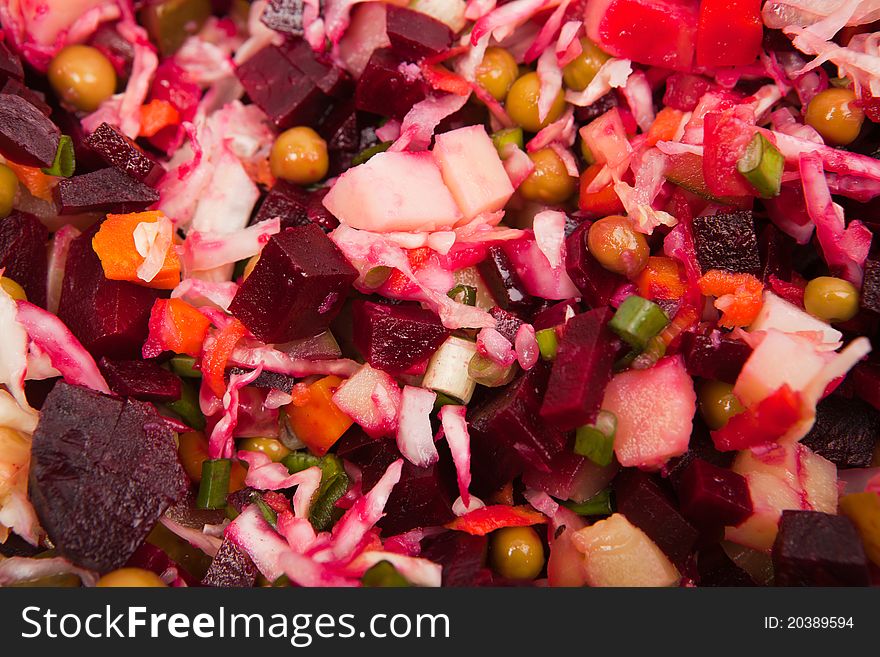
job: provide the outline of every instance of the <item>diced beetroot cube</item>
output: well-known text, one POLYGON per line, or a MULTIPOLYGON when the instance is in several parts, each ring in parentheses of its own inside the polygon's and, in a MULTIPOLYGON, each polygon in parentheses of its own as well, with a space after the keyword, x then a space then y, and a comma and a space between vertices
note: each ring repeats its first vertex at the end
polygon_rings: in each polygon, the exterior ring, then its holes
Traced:
POLYGON ((438 163, 445 183, 450 189, 464 217, 470 219, 482 213, 493 212, 502 209, 513 194, 514 190, 496 149, 482 125, 475 125, 436 135, 433 153, 438 163))
POLYGON ((620 285, 625 283, 625 279, 603 268, 588 249, 588 237, 590 222, 585 222, 567 237, 565 255, 566 271, 582 295, 584 300, 590 307, 595 308, 608 305, 611 298, 620 285))
POLYGON ((404 61, 393 54, 389 48, 382 48, 374 51, 358 81, 355 94, 355 101, 357 109, 388 117, 402 119, 411 108, 426 97, 427 88, 418 66, 404 61))
POLYGON ((330 59, 325 56, 317 54, 306 41, 299 39, 293 39, 286 42, 282 47, 282 51, 289 62, 306 76, 325 94, 332 97, 344 99, 350 98, 353 87, 351 79, 346 72, 334 65, 330 59))
POLYGON ((24 72, 20 58, 9 49, 4 42, 0 42, 0 80, 14 79, 21 81, 24 77, 24 72))
POLYGON ((571 500, 578 503, 586 501, 608 486, 619 469, 616 463, 602 467, 585 458, 568 451, 563 451, 554 458, 549 472, 528 469, 524 472, 522 481, 529 488, 544 492, 560 500, 571 500))
POLYGON ((264 198, 251 223, 257 223, 275 218, 280 218, 282 230, 308 224, 307 210, 310 194, 301 187, 279 178, 264 198))
POLYGON ((776 586, 868 586, 870 582, 867 560, 861 540, 855 527, 847 517, 812 511, 784 510, 782 514, 777 537, 772 550, 776 586))
POLYGON ((324 198, 324 205, 339 221, 355 228, 377 232, 400 231, 433 231, 451 227, 461 220, 461 213, 443 179, 432 154, 428 152, 384 152, 374 156, 365 163, 348 170, 338 178, 324 198))
POLYGON ((697 564, 699 576, 698 585, 702 587, 752 587, 756 585, 754 579, 744 570, 739 567, 726 553, 720 545, 716 544, 698 551, 697 564))
POLYGON ((58 201, 61 215, 78 214, 87 212, 125 214, 143 210, 159 200, 159 193, 150 187, 130 177, 115 167, 111 167, 61 180, 57 188, 58 201))
POLYGON ((84 142, 108 164, 119 169, 132 178, 153 187, 165 173, 164 167, 141 149, 136 143, 107 123, 102 123, 84 142))
POLYGON ((105 357, 99 361, 99 367, 112 391, 120 396, 129 397, 143 401, 162 402, 170 402, 178 400, 181 395, 181 382, 179 378, 169 371, 159 366, 154 360, 112 360, 105 357))
POLYGON ((616 56, 630 59, 639 63, 686 71, 690 70, 694 57, 699 5, 696 0, 602 0, 589 3, 584 19, 588 36, 605 51, 616 56))
POLYGON ((339 226, 339 221, 324 205, 323 201, 330 190, 326 188, 314 190, 310 195, 306 211, 307 218, 310 222, 318 226, 327 234, 339 226))
POLYGON ((330 175, 338 175, 350 167, 352 159, 362 150, 362 135, 361 122, 357 112, 354 107, 354 102, 350 101, 336 105, 324 120, 318 131, 326 141, 330 162, 330 175))
POLYGON ((442 587, 472 587, 485 583, 488 573, 485 567, 488 550, 488 537, 473 535, 457 531, 447 531, 435 536, 427 538, 422 543, 421 556, 442 565, 442 587))
POLYGON ((203 586, 230 588, 251 588, 256 581, 257 569, 247 554, 234 545, 231 541, 224 539, 217 553, 213 558, 207 572, 201 582, 203 586))
POLYGON ((428 359, 446 339, 450 332, 444 327, 435 313, 414 305, 389 305, 360 300, 356 300, 353 306, 354 343, 370 365, 393 374, 399 374, 428 359))
POLYGON ((611 379, 613 366, 619 342, 607 326, 612 314, 608 308, 598 308, 570 319, 565 325, 540 413, 542 418, 563 430, 570 430, 594 421, 601 406, 605 387, 611 379))
POLYGON ((10 78, 4 83, 0 93, 16 95, 22 98, 31 104, 43 114, 49 118, 52 113, 52 108, 46 103, 45 94, 28 87, 22 82, 18 80, 10 78))
POLYGON ((393 52, 402 58, 417 59, 442 52, 449 48, 453 36, 451 31, 447 25, 424 13, 390 4, 387 8, 386 23, 386 30, 393 52))
POLYGON ((694 111, 701 97, 706 93, 717 88, 716 84, 704 77, 687 73, 675 73, 666 80, 666 87, 662 104, 686 112, 694 111))
POLYGON ((20 96, 4 93, 0 95, 0 154, 19 164, 37 167, 50 167, 54 161, 60 138, 60 130, 40 110, 20 96))
POLYGON ((89 352, 97 359, 104 356, 120 359, 140 359, 142 346, 147 336, 150 312, 155 301, 163 295, 161 291, 123 281, 106 280, 100 260, 94 251, 91 242, 98 229, 97 224, 71 243, 66 265, 58 313, 59 317, 89 352))
POLYGON ((477 268, 493 297, 501 308, 523 316, 528 316, 537 304, 538 300, 526 292, 525 288, 510 259, 501 246, 496 245, 489 248, 486 258, 478 264, 477 268))
POLYGON ((566 320, 567 315, 572 315, 578 313, 578 303, 573 299, 569 299, 549 306, 535 314, 532 323, 536 331, 554 327, 562 325, 566 320))
POLYGON ((151 405, 107 396, 81 387, 58 382, 42 407, 39 423, 33 437, 29 486, 29 495, 40 521, 59 554, 79 566, 106 573, 125 564, 170 505, 185 494, 189 481, 178 459, 173 434, 151 405))
POLYGON ((328 105, 328 99, 315 83, 289 62, 280 48, 273 46, 268 46, 257 53, 237 68, 237 76, 253 102, 264 110, 276 127, 283 130, 294 125, 305 125, 316 123, 328 105))
POLYGON ((809 433, 800 441, 816 453, 843 468, 857 468, 870 466, 872 462, 872 455, 876 445, 880 442, 880 413, 874 408, 858 399, 849 399, 836 394, 819 401, 816 411, 816 421, 809 433))
POLYGON ((4 219, 0 220, 0 269, 5 269, 4 276, 13 280, 23 287, 29 301, 42 307, 46 305, 48 263, 46 249, 46 243, 48 239, 48 230, 34 215, 15 211, 4 219))
POLYGON ((686 333, 682 339, 681 353, 684 357, 688 372, 692 376, 721 381, 728 383, 734 383, 751 353, 752 349, 745 343, 722 334, 714 336, 706 333, 686 333))
POLYGON ((230 306, 230 312, 247 326, 253 334, 268 343, 280 343, 317 334, 326 329, 340 310, 352 284, 357 277, 357 272, 334 243, 315 224, 288 229, 271 237, 254 269, 238 290, 230 306))
POLYGON ((747 481, 743 476, 728 469, 717 467, 702 459, 695 458, 685 467, 677 481, 676 491, 679 499, 682 513, 699 527, 737 526, 752 514, 753 509, 747 481))
POLYGON ((508 385, 498 390, 474 411, 470 418, 473 483, 475 493, 479 495, 490 494, 515 476, 521 473, 526 466, 548 472, 554 457, 565 449, 567 442, 565 434, 542 422, 538 416, 541 400, 547 385, 548 373, 546 364, 538 363, 534 368, 522 374, 508 385))
MULTIPOLYGON (((273 389, 282 391, 289 394, 292 390, 296 382, 295 378, 292 376, 266 370, 264 370, 247 386, 252 388, 273 389)), ((252 371, 251 369, 232 367, 227 369, 227 375, 242 374, 252 371)))
POLYGON ((615 414, 617 421, 614 450, 620 464, 626 467, 639 467, 645 469, 657 469, 672 457, 685 453, 691 435, 696 405, 696 398, 691 377, 687 374, 681 356, 666 357, 650 369, 625 371, 614 376, 606 388, 602 408, 615 414))
POLYGON ((303 36, 303 13, 304 5, 303 0, 268 0, 260 16, 260 21, 270 29, 285 34, 298 37, 303 36))
POLYGON ((758 276, 761 271, 761 264, 752 214, 749 210, 730 213, 722 213, 693 218, 692 227, 697 258, 703 274, 712 269, 719 269, 737 273, 747 273, 758 276))
POLYGON ((875 363, 864 362, 858 364, 852 371, 851 379, 855 394, 860 398, 870 404, 876 409, 880 410, 880 366, 875 363))
MULTIPOLYGON (((768 223, 761 231, 759 238, 760 257, 762 265, 761 280, 767 285, 772 283, 771 276, 784 282, 791 281, 793 266, 793 251, 796 243, 792 238, 785 234, 772 223, 768 223)), ((798 301, 793 301, 798 305, 802 305, 803 291, 801 287, 797 293, 798 301)), ((794 283, 787 283, 795 287, 794 283)))
POLYGON ((519 329, 524 323, 519 317, 495 305, 489 312, 496 321, 495 329, 508 340, 511 344, 515 343, 516 335, 519 329))
POLYGON ((678 511, 667 494, 650 475, 635 469, 627 469, 620 472, 613 482, 617 511, 625 516, 634 525, 644 531, 677 566, 681 567, 686 561, 693 549, 699 535, 697 531, 678 511))
MULTIPOLYGON (((419 468, 405 460, 399 483, 395 485, 385 507, 385 517, 378 523, 386 536, 401 533, 417 527, 444 525, 454 518, 451 507, 455 489, 452 483, 453 474, 448 453, 441 449, 441 460, 427 468, 419 468)), ((350 430, 341 440, 336 454, 361 468, 363 477, 363 491, 369 491, 391 463, 402 457, 393 440, 374 440, 361 431, 350 430)))

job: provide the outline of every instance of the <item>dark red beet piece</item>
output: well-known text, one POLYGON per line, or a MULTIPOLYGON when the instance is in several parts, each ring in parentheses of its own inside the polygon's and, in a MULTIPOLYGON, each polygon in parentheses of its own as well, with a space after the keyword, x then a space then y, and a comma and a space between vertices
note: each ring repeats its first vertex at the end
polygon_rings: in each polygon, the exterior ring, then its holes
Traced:
POLYGON ((427 88, 416 65, 410 64, 395 56, 389 48, 375 49, 357 84, 355 95, 356 108, 382 116, 402 119, 411 108, 426 97, 427 88))
POLYGON ((871 463, 874 449, 880 439, 880 413, 868 404, 858 399, 850 399, 837 395, 833 395, 821 400, 817 406, 816 421, 809 433, 803 438, 801 442, 820 455, 842 468, 859 467, 868 467, 871 463))
POLYGON ((692 376, 732 383, 735 382, 745 362, 751 354, 751 347, 741 341, 722 335, 712 336, 705 333, 686 333, 682 339, 681 353, 683 354, 688 372, 692 376))
MULTIPOLYGON (((248 384, 249 387, 280 390, 287 393, 291 392, 296 382, 294 377, 279 373, 263 370, 254 381, 248 384)), ((233 367, 227 370, 227 374, 243 374, 252 371, 243 368, 233 367)))
POLYGON ((720 213, 715 215, 695 217, 692 222, 692 228, 697 259, 703 273, 712 269, 719 269, 733 272, 760 275, 761 265, 753 219, 751 211, 738 211, 727 214, 720 213))
POLYGON ((77 565, 103 573, 122 566, 141 544, 165 510, 188 490, 188 479, 178 460, 173 434, 151 405, 107 396, 81 387, 59 382, 46 399, 33 440, 28 494, 42 524, 59 553, 77 565))
POLYGON ((124 281, 114 281, 106 279, 99 259, 90 244, 99 226, 94 226, 71 243, 66 265, 59 308, 58 316, 96 359, 105 356, 118 359, 136 359, 141 357, 141 348, 147 336, 150 311, 156 299, 162 297, 162 292, 124 281))
POLYGON ((290 39, 284 45, 281 51, 294 68, 300 71, 309 79, 325 94, 331 97, 345 99, 350 98, 353 86, 350 76, 342 69, 334 65, 330 59, 323 55, 318 55, 307 42, 301 39, 290 39))
POLYGON ((880 260, 873 258, 869 258, 865 263, 863 284, 862 286, 860 303, 862 308, 872 311, 876 313, 880 313, 880 260))
POLYGON ((528 315, 534 308, 538 301, 535 297, 528 294, 512 263, 502 247, 497 245, 489 248, 486 258, 477 265, 478 270, 497 303, 502 309, 510 311, 519 315, 528 315))
POLYGON ((241 321, 258 337, 268 343, 280 343, 317 334, 327 328, 332 320, 340 311, 350 287, 357 277, 357 272, 334 243, 316 226, 311 224, 286 230, 270 238, 255 268, 239 289, 230 306, 230 312, 241 321))
POLYGON ((794 240, 780 231, 774 224, 768 223, 762 230, 759 237, 760 258, 762 265, 762 274, 761 278, 765 285, 769 284, 772 276, 783 281, 791 281, 792 273, 792 253, 796 244, 794 240))
MULTIPOLYGON (((452 480, 454 476, 448 451, 440 448, 441 458, 439 462, 426 468, 419 468, 404 460, 400 481, 395 486, 385 507, 385 517, 378 523, 385 536, 401 533, 417 527, 436 526, 442 525, 454 519, 451 505, 456 494, 452 480)), ((340 441, 336 454, 361 468, 363 477, 362 483, 364 492, 370 490, 384 473, 389 465, 401 457, 393 440, 372 440, 361 430, 350 430, 340 441)))
POLYGON ((583 222, 566 240, 566 251, 565 260, 567 273, 583 296, 583 300, 592 308, 607 306, 614 293, 621 284, 626 283, 625 279, 603 268, 588 249, 588 235, 590 222, 583 222))
POLYGON ((684 455, 671 459, 666 465, 663 472, 664 478, 668 479, 676 490, 680 484, 682 472, 696 459, 700 459, 720 468, 725 468, 729 469, 735 456, 735 452, 721 452, 716 449, 711 439, 708 427, 707 428, 698 413, 694 420, 694 431, 690 440, 688 450, 684 455))
POLYGON ((0 95, 0 154, 19 164, 36 167, 50 167, 54 161, 60 138, 60 130, 39 109, 20 96, 4 93, 0 95))
POLYGON ((388 5, 386 16, 386 30, 392 49, 396 55, 408 59, 418 59, 443 52, 449 48, 453 36, 449 27, 432 17, 420 12, 394 5, 388 5))
POLYGON ((456 531, 449 531, 424 539, 420 556, 442 565, 442 587, 471 587, 485 583, 487 576, 485 565, 488 551, 488 536, 476 536, 456 531))
POLYGON ((14 533, 10 533, 7 538, 5 543, 0 543, 0 554, 4 557, 33 557, 43 551, 42 547, 30 545, 28 542, 14 533))
POLYGON ((435 313, 415 305, 389 305, 356 299, 352 304, 355 345, 370 365, 393 374, 399 374, 428 359, 447 338, 451 332, 444 327, 435 313))
POLYGON ((490 309, 490 314, 496 321, 495 329, 500 333, 512 344, 514 344, 516 335, 519 329, 524 323, 522 319, 511 313, 497 306, 490 309))
POLYGON ((718 467, 704 460, 695 458, 683 470, 677 483, 676 490, 680 503, 681 513, 699 527, 736 526, 748 518, 752 513, 753 509, 747 482, 743 476, 728 469, 718 467))
POLYGON ((322 122, 319 132, 327 143, 330 165, 330 175, 337 175, 350 167, 352 159, 361 151, 378 143, 374 129, 368 128, 362 114, 357 112, 353 100, 336 105, 322 122))
POLYGON ((697 566, 699 575, 698 586, 705 587, 756 587, 755 581, 729 557, 720 545, 715 544, 700 550, 697 556, 697 566))
POLYGON ((685 563, 692 552, 699 535, 696 529, 679 513, 666 493, 650 475, 637 469, 625 469, 620 472, 613 482, 617 511, 621 513, 634 525, 643 530, 673 562, 680 567, 685 563))
POLYGON ((540 361, 534 368, 520 375, 508 385, 497 390, 475 409, 470 419, 473 481, 474 490, 479 495, 490 494, 519 474, 528 466, 539 471, 548 471, 554 457, 566 448, 567 440, 565 434, 546 424, 539 418, 538 413, 549 375, 547 365, 540 361))
POLYGON ((880 365, 868 362, 864 362, 857 365, 853 370, 850 378, 854 391, 857 396, 873 406, 876 409, 880 410, 880 365))
POLYGON ((289 62, 281 49, 275 46, 267 46, 254 55, 237 69, 237 76, 253 102, 263 109, 278 129, 285 129, 295 125, 307 125, 316 123, 328 105, 328 98, 315 83, 289 62))
POLYGON ((98 364, 100 369, 112 391, 120 396, 129 397, 143 401, 160 402, 172 402, 178 400, 181 395, 181 380, 171 372, 159 366, 154 360, 111 360, 105 357, 101 359, 98 364))
POLYGON ((568 299, 554 304, 536 313, 533 318, 532 323, 536 331, 554 327, 562 325, 566 321, 566 317, 570 312, 575 315, 578 311, 578 304, 574 299, 568 299))
POLYGON ((5 269, 4 276, 17 282, 24 290, 29 301, 44 308, 46 303, 48 264, 46 250, 46 243, 48 239, 48 230, 35 216, 14 210, 8 217, 0 220, 0 269, 5 269))
POLYGON ((90 212, 122 214, 141 211, 160 200, 158 192, 150 187, 130 177, 118 169, 111 167, 61 180, 57 188, 57 194, 61 215, 90 212))
POLYGON ((16 95, 22 98, 39 110, 43 114, 49 118, 52 113, 52 108, 46 103, 45 94, 27 87, 24 83, 19 80, 10 78, 4 83, 0 93, 16 95))
POLYGON ((776 586, 866 586, 870 584, 868 565, 861 540, 852 522, 845 516, 827 514, 814 511, 801 511, 785 510, 782 514, 776 539, 772 551, 776 586))
POLYGON ((154 186, 165 173, 164 167, 143 151, 136 143, 107 123, 102 123, 93 133, 86 138, 85 143, 109 165, 115 167, 132 178, 149 186, 154 186))
POLYGON ((326 208, 323 203, 323 199, 329 191, 329 187, 313 191, 310 195, 308 205, 306 211, 307 217, 310 222, 318 226, 326 233, 328 233, 338 227, 339 221, 326 208))
POLYGON ((134 56, 134 45, 122 36, 112 23, 102 23, 95 32, 91 39, 90 44, 104 54, 112 64, 118 76, 124 79, 130 77, 134 56))
POLYGON ((230 588, 248 588, 253 586, 256 580, 257 570, 250 558, 243 551, 227 540, 223 540, 217 553, 213 558, 207 572, 201 582, 203 586, 230 588))
POLYGON ((606 327, 613 313, 607 308, 598 308, 571 318, 566 324, 559 343, 557 356, 554 361, 550 378, 540 411, 541 418, 564 430, 570 430, 594 421, 601 405, 606 385, 610 381, 615 357, 620 344, 615 335, 606 327))
POLYGON ((257 223, 278 217, 281 221, 282 230, 293 227, 306 225, 309 221, 307 214, 310 196, 306 190, 292 183, 279 179, 266 195, 253 219, 252 223, 257 223))
POLYGON ((24 77, 24 72, 20 58, 7 47, 5 43, 0 42, 0 80, 4 81, 10 79, 21 81, 24 77))
POLYGON ((293 36, 303 36, 303 0, 269 0, 266 5, 260 17, 261 22, 272 30, 293 36))

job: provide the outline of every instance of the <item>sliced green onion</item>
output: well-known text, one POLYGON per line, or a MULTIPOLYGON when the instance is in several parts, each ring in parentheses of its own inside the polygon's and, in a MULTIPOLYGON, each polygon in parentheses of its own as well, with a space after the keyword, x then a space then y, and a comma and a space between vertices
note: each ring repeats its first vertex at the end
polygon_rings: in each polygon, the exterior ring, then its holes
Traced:
POLYGON ((169 360, 171 370, 179 376, 189 378, 201 378, 202 374, 199 370, 195 369, 195 365, 196 359, 187 355, 176 355, 169 360))
POLYGON ((613 458, 614 439, 616 431, 617 420, 613 413, 606 411, 599 411, 595 425, 585 425, 577 429, 575 441, 574 452, 589 459, 599 466, 606 466, 610 464, 613 458))
POLYGON ((364 149, 352 159, 352 166, 356 166, 365 163, 375 155, 384 152, 392 145, 393 141, 385 141, 364 149))
POLYGON ((67 178, 73 175, 75 168, 75 156, 73 144, 71 137, 67 135, 61 135, 56 153, 51 167, 41 169, 43 173, 53 176, 58 176, 67 178))
POLYGON ((204 429, 206 425, 206 421, 199 404, 198 393, 195 387, 184 380, 181 387, 181 398, 175 401, 166 404, 167 408, 179 416, 182 421, 194 430, 200 431, 204 429))
POLYGON ((459 302, 469 306, 475 306, 476 302, 476 287, 470 285, 458 284, 450 290, 447 294, 452 300, 458 300, 459 295, 461 295, 461 299, 459 302))
POLYGON ((476 352, 471 359, 468 369, 468 375, 477 383, 489 387, 499 387, 505 385, 511 381, 515 374, 515 368, 514 364, 506 366, 500 365, 492 360, 476 352))
POLYGON ((222 509, 226 507, 229 490, 231 463, 231 459, 207 459, 202 464, 202 476, 195 506, 200 509, 222 509))
POLYGON ((230 521, 235 520, 240 514, 236 508, 231 504, 227 504, 225 508, 226 516, 230 521))
POLYGON ((647 369, 651 367, 665 355, 667 345, 659 335, 651 338, 642 352, 635 356, 631 363, 632 369, 647 369))
POLYGON ((507 153, 506 145, 511 144, 522 150, 523 146, 523 130, 519 127, 500 130, 492 134, 491 138, 500 157, 504 158, 507 153))
POLYGON ((372 588, 409 587, 410 583, 398 572, 391 562, 384 560, 375 564, 365 572, 362 578, 362 586, 372 588))
POLYGON ((262 498, 258 493, 253 499, 254 503, 256 504, 267 523, 274 527, 277 522, 277 514, 262 498))
POLYGON ((321 465, 321 459, 305 451, 295 451, 283 458, 281 462, 288 470, 292 474, 308 469, 310 467, 321 465))
POLYGON ((469 365, 471 360, 476 352, 476 346, 475 342, 453 335, 448 338, 433 355, 429 361, 422 383, 423 387, 459 400, 465 405, 469 402, 475 389, 476 383, 469 375, 469 365))
POLYGON ((658 305, 637 295, 633 295, 626 298, 620 305, 608 326, 626 342, 637 349, 643 349, 651 338, 655 336, 668 325, 669 321, 667 316, 658 305))
POLYGON ((764 198, 776 197, 780 192, 784 163, 784 158, 778 149, 760 133, 756 133, 747 146, 737 165, 737 169, 758 192, 764 198))
POLYGON ((589 499, 581 503, 569 502, 564 502, 563 505, 575 513, 584 516, 609 515, 612 513, 611 496, 611 491, 609 487, 599 492, 589 499))
POLYGON ((317 498, 312 505, 309 518, 315 530, 319 532, 329 530, 342 514, 343 510, 336 507, 337 501, 347 492, 350 481, 343 470, 328 478, 324 476, 317 498))
POLYGON ((462 405, 461 401, 441 392, 436 392, 436 399, 435 399, 433 411, 436 412, 444 406, 449 405, 462 405))
POLYGON ((538 330, 535 335, 539 348, 541 356, 544 360, 552 360, 556 357, 558 346, 558 336, 555 328, 538 330))
POLYGON ((364 285, 370 289, 376 289, 382 286, 387 281, 393 270, 393 268, 385 266, 378 266, 369 270, 364 276, 364 285))

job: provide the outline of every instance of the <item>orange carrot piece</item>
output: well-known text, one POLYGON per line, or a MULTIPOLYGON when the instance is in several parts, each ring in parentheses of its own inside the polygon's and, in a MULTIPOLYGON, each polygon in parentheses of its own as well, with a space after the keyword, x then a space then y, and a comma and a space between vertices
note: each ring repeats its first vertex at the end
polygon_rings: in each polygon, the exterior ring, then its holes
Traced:
POLYGON ((143 349, 144 357, 154 357, 166 351, 198 357, 201 353, 207 332, 210 326, 210 320, 195 308, 179 298, 159 299, 153 305, 149 322, 149 333, 143 349))
POLYGON ((352 424, 352 419, 338 408, 332 401, 332 395, 344 380, 333 375, 322 378, 308 386, 308 399, 303 404, 301 398, 286 407, 287 418, 291 428, 298 438, 304 442, 313 453, 322 457, 332 447, 352 424))
POLYGON ((654 121, 647 133, 646 142, 647 146, 653 146, 659 141, 669 141, 673 140, 680 126, 684 112, 670 107, 664 107, 656 116, 654 121))
POLYGON ((635 280, 640 296, 652 300, 660 299, 665 300, 681 299, 687 289, 682 278, 682 269, 680 263, 672 258, 661 256, 650 256, 647 260, 645 267, 638 275, 635 280))
POLYGON ((100 258, 105 275, 107 279, 126 281, 157 289, 173 289, 180 281, 180 261, 175 249, 169 248, 162 268, 150 283, 142 280, 137 274, 137 270, 144 261, 144 257, 139 254, 135 246, 134 232, 139 223, 155 223, 163 215, 159 210, 118 215, 109 214, 92 240, 93 249, 100 258))
POLYGON ((139 136, 146 137, 151 137, 166 127, 180 124, 180 115, 178 110, 173 104, 166 100, 155 99, 140 107, 141 128, 140 126, 139 136))
POLYGON ((546 523, 547 519, 544 515, 525 506, 490 505, 469 512, 448 523, 446 527, 453 530, 462 531, 472 535, 482 536, 505 527, 520 527, 546 523))
POLYGON ((247 333, 247 328, 238 320, 234 318, 222 329, 218 331, 212 343, 204 348, 201 361, 201 368, 203 375, 211 390, 217 397, 222 398, 226 389, 224 377, 227 362, 238 341, 247 333))
POLYGON ((730 328, 749 325, 761 310, 763 285, 755 276, 743 273, 733 273, 722 270, 714 269, 705 273, 698 282, 702 294, 709 296, 716 296, 715 307, 722 311, 722 316, 719 322, 720 326, 730 328))
POLYGON ((43 173, 40 168, 23 165, 7 160, 6 164, 15 174, 19 180, 28 190, 32 196, 49 202, 53 202, 53 190, 57 183, 57 178, 43 173))

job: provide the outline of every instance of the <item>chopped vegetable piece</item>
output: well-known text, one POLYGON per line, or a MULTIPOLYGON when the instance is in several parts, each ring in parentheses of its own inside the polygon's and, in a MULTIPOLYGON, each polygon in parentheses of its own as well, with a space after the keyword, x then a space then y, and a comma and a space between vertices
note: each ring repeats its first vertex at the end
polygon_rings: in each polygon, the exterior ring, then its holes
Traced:
POLYGON ((390 561, 383 560, 368 569, 361 578, 361 585, 368 588, 394 588, 409 587, 410 583, 397 570, 390 561))
POLYGON ((586 501, 580 503, 572 502, 565 502, 564 506, 579 515, 584 516, 609 515, 613 512, 611 501, 611 489, 607 488, 600 491, 586 501))
POLYGON ((204 430, 206 424, 206 420, 202 412, 199 404, 198 393, 193 385, 183 382, 181 388, 181 395, 179 399, 166 404, 168 408, 176 414, 190 427, 198 431, 204 430))
POLYGON ((473 535, 482 536, 505 527, 523 527, 546 523, 546 517, 526 506, 491 505, 479 508, 455 519, 446 525, 450 529, 464 532, 473 535))
POLYGON ((476 306, 476 295, 477 291, 475 287, 470 285, 459 284, 454 287, 448 292, 448 296, 452 299, 469 306, 476 306))
POLYGON ((644 348, 650 339, 655 336, 669 324, 669 319, 658 305, 642 297, 635 295, 631 295, 624 300, 615 313, 608 325, 611 329, 630 345, 638 349, 644 348))
POLYGON ((144 137, 152 137, 165 128, 175 126, 180 124, 180 114, 177 108, 169 101, 160 99, 154 99, 140 108, 140 129, 139 136, 144 137))
MULTIPOLYGON (((92 246, 99 257, 106 277, 111 280, 126 281, 158 289, 172 289, 180 283, 181 264, 176 251, 169 240, 163 263, 155 276, 148 281, 141 278, 141 270, 146 258, 138 250, 136 233, 142 224, 153 224, 163 221, 164 215, 159 211, 143 212, 118 215, 109 214, 92 240, 92 246)), ((162 237, 156 237, 157 244, 162 237)))
POLYGON ((44 174, 52 176, 69 177, 73 175, 75 168, 75 156, 72 139, 67 135, 61 135, 57 151, 53 162, 50 167, 41 169, 44 174))
POLYGON ((687 290, 682 266, 677 259, 661 256, 650 256, 647 260, 645 266, 635 280, 640 296, 646 299, 657 300, 674 300, 681 299, 687 290))
POLYGON ((500 157, 504 158, 508 154, 507 147, 510 143, 523 150, 523 130, 519 127, 513 127, 500 130, 491 135, 492 142, 497 150, 500 157))
POLYGON ((574 449, 575 453, 588 458, 599 466, 607 466, 612 462, 617 420, 613 413, 601 410, 594 425, 585 425, 577 429, 574 449))
POLYGON ((475 353, 471 359, 468 368, 468 374, 477 384, 489 387, 499 387, 505 385, 511 381, 516 373, 516 364, 502 365, 479 353, 475 353))
POLYGON ((226 389, 224 378, 226 363, 239 340, 246 335, 247 331, 243 324, 236 319, 232 318, 229 323, 214 336, 214 340, 205 345, 201 360, 201 364, 203 375, 210 389, 218 398, 222 398, 226 389))
POLYGON ((552 360, 556 358, 558 347, 558 338, 556 328, 543 329, 536 332, 535 337, 538 343, 541 356, 544 360, 552 360))
POLYGON ((475 390, 476 382, 469 374, 470 363, 477 351, 476 343, 456 336, 450 336, 433 355, 429 362, 423 379, 422 386, 459 400, 465 405, 469 402, 475 390))
POLYGON ((364 149, 352 159, 352 166, 357 166, 363 164, 368 161, 375 155, 387 151, 393 142, 391 141, 384 141, 364 149))
POLYGON ((209 459, 202 462, 202 474, 196 503, 196 507, 202 509, 221 509, 226 507, 226 498, 229 492, 231 459, 209 459))
MULTIPOLYGON (((149 327, 149 335, 143 347, 143 357, 148 358, 156 357, 166 351, 173 351, 179 354, 186 354, 194 359, 201 354, 206 335, 211 323, 207 317, 181 299, 159 299, 155 301, 150 314, 149 327)), ((172 361, 172 369, 176 365, 172 361)), ((185 375, 175 369, 178 374, 185 375)))
POLYGON ((749 274, 728 272, 723 270, 713 269, 704 274, 699 280, 700 291, 705 295, 716 296, 715 307, 722 311, 722 316, 719 322, 720 326, 731 328, 738 326, 748 326, 753 322, 762 308, 763 300, 762 296, 763 285, 756 277, 749 274))
POLYGON ((172 371, 179 376, 190 378, 201 378, 201 372, 195 368, 196 360, 194 357, 186 355, 176 355, 169 360, 169 364, 172 371))
POLYGON ((749 143, 737 164, 737 169, 759 193, 764 198, 772 198, 780 193, 784 163, 784 158, 778 149, 761 133, 756 133, 749 143))
POLYGON ((353 420, 339 409, 332 400, 332 396, 343 381, 339 376, 327 376, 308 386, 308 401, 303 404, 292 404, 287 407, 287 420, 295 435, 308 446, 311 451, 320 456, 324 455, 339 439, 352 424, 353 420))

